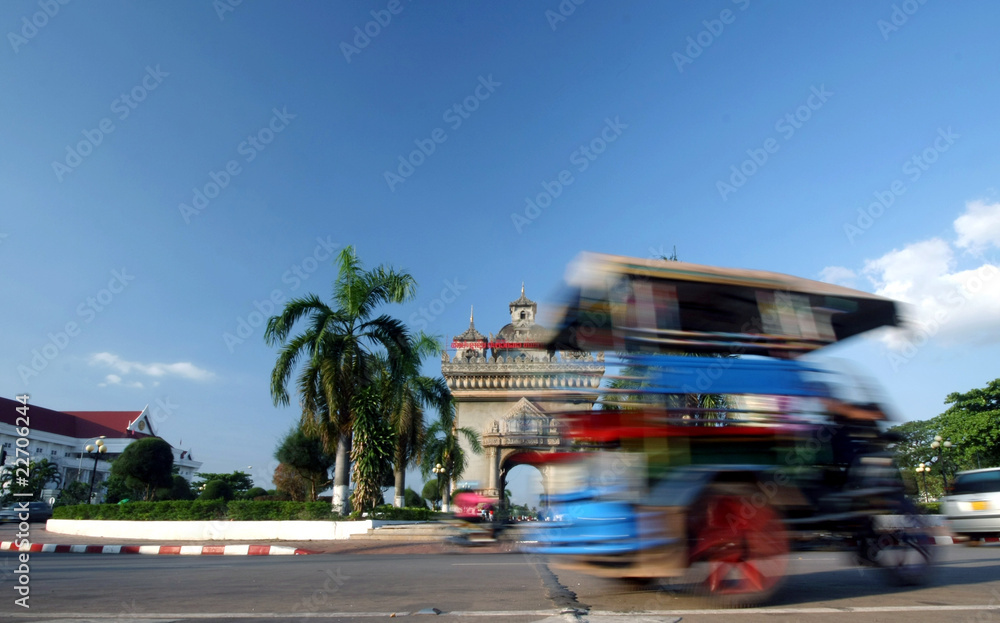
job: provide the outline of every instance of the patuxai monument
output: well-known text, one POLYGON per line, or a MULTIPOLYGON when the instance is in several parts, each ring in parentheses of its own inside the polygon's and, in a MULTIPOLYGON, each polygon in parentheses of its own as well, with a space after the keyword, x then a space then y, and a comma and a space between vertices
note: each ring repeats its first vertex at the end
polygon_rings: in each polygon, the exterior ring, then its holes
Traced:
MULTIPOLYGON (((567 449, 568 443, 560 437, 554 414, 560 411, 589 408, 597 398, 604 369, 604 353, 555 352, 550 354, 544 346, 552 331, 536 324, 537 304, 526 297, 522 283, 520 298, 509 303, 510 323, 501 328, 497 334, 484 335, 477 330, 471 312, 469 327, 451 341, 452 356, 446 350, 442 354, 442 374, 455 398, 457 426, 471 427, 481 435, 484 452, 479 455, 472 453, 461 438, 469 463, 462 476, 461 485, 473 488, 488 496, 498 497, 505 487, 507 474, 516 465, 533 462, 538 453, 567 449)), ((545 466, 541 466, 542 484, 546 492, 550 491, 550 472, 545 466)))

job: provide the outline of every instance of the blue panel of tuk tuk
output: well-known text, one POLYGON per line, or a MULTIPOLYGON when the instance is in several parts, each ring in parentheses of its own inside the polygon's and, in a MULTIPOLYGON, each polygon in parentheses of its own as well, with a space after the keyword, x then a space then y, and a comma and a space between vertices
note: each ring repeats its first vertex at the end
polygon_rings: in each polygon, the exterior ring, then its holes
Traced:
POLYGON ((715 394, 754 394, 811 397, 827 397, 831 395, 828 386, 816 380, 817 374, 828 374, 827 371, 792 360, 670 356, 646 356, 627 356, 625 363, 632 366, 648 366, 650 370, 650 386, 643 389, 654 393, 675 394, 704 393, 709 392, 715 394))

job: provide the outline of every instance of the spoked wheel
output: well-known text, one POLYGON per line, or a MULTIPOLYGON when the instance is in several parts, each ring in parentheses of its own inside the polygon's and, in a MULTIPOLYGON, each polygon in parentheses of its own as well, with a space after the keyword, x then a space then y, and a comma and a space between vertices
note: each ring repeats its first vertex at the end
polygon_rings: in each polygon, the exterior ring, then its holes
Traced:
POLYGON ((690 583, 724 606, 735 607, 755 605, 767 600, 777 591, 787 569, 789 548, 789 540, 780 516, 762 497, 760 491, 744 486, 728 486, 714 488, 692 515, 691 527, 693 536, 690 553, 691 568, 688 577, 690 583))
POLYGON ((886 571, 892 583, 904 585, 915 585, 927 582, 933 569, 935 541, 921 515, 903 515, 901 525, 872 532, 867 536, 859 540, 859 556, 861 563, 880 568, 886 571))

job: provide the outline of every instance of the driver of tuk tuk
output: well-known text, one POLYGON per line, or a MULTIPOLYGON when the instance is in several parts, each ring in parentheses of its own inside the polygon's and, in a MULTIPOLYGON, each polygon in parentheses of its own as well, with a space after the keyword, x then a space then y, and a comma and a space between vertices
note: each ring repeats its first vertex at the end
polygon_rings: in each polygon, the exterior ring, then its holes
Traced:
POLYGON ((826 412, 833 418, 834 430, 831 441, 834 463, 838 465, 849 466, 858 452, 858 445, 863 444, 879 435, 878 422, 887 420, 887 416, 879 406, 873 403, 863 404, 852 404, 839 399, 824 399, 823 402, 826 412))

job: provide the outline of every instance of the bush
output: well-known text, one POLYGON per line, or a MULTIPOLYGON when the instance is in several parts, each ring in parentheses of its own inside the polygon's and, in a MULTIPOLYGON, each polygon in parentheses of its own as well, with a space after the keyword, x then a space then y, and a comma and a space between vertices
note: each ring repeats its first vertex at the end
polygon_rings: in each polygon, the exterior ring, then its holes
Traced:
POLYGON ((941 502, 916 502, 916 505, 921 512, 925 514, 939 514, 940 510, 941 502))
POLYGON ((150 521, 156 520, 195 521, 230 520, 237 521, 278 520, 342 520, 343 518, 332 514, 330 504, 323 502, 257 501, 245 500, 227 502, 221 499, 207 500, 198 499, 191 501, 177 500, 153 502, 132 502, 121 504, 80 505, 56 507, 53 512, 53 518, 83 520, 88 519, 150 521))
POLYGON ((240 497, 242 499, 249 500, 253 500, 259 497, 267 496, 268 492, 261 487, 253 487, 240 497))
POLYGON ((199 496, 199 499, 206 500, 211 500, 222 499, 228 501, 234 499, 234 491, 230 484, 222 480, 211 480, 206 483, 203 490, 199 496))
MULTIPOLYGON (((404 520, 425 521, 433 519, 438 514, 427 508, 399 508, 389 505, 383 505, 377 507, 367 514, 367 519, 388 520, 404 520)), ((352 513, 351 518, 356 520, 362 517, 361 513, 352 513)))
POLYGON ((427 508, 427 502, 416 492, 412 488, 407 487, 404 492, 404 507, 415 508, 427 508))

